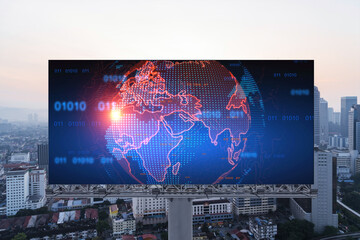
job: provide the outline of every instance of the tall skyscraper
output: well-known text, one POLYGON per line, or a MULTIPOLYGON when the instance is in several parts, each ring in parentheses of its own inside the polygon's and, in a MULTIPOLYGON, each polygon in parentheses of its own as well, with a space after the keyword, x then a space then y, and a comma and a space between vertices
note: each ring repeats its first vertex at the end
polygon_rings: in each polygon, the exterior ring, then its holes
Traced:
POLYGON ((323 144, 328 142, 329 133, 329 129, 328 110, 328 103, 325 99, 321 98, 320 99, 319 115, 320 119, 320 142, 323 144))
POLYGON ((323 231, 324 227, 328 225, 338 227, 338 216, 335 212, 334 205, 333 200, 334 202, 333 193, 334 195, 333 180, 334 170, 332 153, 328 151, 315 150, 314 155, 314 183, 313 188, 318 190, 318 196, 312 200, 312 221, 315 225, 315 231, 319 232, 323 231))
POLYGON ((316 145, 320 145, 320 115, 319 117, 320 111, 319 109, 320 105, 320 93, 317 87, 315 85, 314 87, 314 144, 316 145))
POLYGON ((49 145, 47 144, 40 144, 37 146, 38 158, 38 164, 40 168, 45 170, 48 175, 49 156, 49 145))
POLYGON ((360 105, 358 104, 351 106, 348 116, 348 128, 349 146, 349 150, 358 150, 360 153, 360 141, 359 143, 360 135, 360 105))
POLYGON ((333 113, 334 123, 340 125, 341 119, 341 113, 339 112, 335 112, 333 113))
POLYGON ((341 128, 341 133, 343 137, 348 137, 348 120, 349 112, 352 106, 356 104, 357 104, 357 97, 355 96, 347 96, 345 97, 341 97, 341 122, 340 120, 341 128))
POLYGON ((334 123, 335 123, 334 120, 334 109, 331 107, 329 107, 328 110, 328 121, 334 123))
POLYGON ((316 232, 322 232, 325 226, 331 226, 338 227, 338 216, 335 211, 336 191, 335 184, 336 176, 336 164, 331 152, 315 149, 314 154, 314 183, 311 188, 319 190, 316 198, 310 199, 290 199, 290 205, 292 213, 296 218, 303 219, 313 222, 315 226, 314 228, 316 232))

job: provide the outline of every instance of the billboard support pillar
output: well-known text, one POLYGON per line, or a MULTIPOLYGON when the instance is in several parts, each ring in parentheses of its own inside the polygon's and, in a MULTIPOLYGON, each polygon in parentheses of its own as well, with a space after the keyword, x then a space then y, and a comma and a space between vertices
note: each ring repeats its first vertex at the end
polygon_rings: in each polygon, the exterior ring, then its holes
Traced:
POLYGON ((193 235, 192 216, 192 198, 170 198, 169 201, 168 225, 168 235, 169 239, 173 240, 177 240, 192 239, 193 235))

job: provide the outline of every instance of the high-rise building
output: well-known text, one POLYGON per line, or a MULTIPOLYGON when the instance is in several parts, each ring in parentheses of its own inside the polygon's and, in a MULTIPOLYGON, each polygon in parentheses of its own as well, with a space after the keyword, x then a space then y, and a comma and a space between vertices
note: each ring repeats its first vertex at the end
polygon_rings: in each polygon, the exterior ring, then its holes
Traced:
POLYGON ((336 123, 334 121, 334 109, 331 107, 329 107, 328 110, 328 122, 336 123))
POLYGON ((15 215, 18 211, 18 210, 27 208, 27 199, 29 195, 29 173, 27 169, 14 169, 7 172, 6 181, 6 200, 7 206, 6 215, 8 216, 15 215))
POLYGON ((320 123, 320 142, 323 144, 328 142, 329 130, 328 110, 328 103, 325 99, 321 98, 320 99, 319 111, 320 123))
POLYGON ((340 125, 341 119, 341 113, 339 112, 334 112, 333 115, 334 123, 340 125))
POLYGON ((40 208, 44 206, 46 202, 46 175, 45 170, 41 169, 29 169, 29 195, 27 199, 27 208, 32 209, 36 209, 40 208))
POLYGON ((332 152, 315 149, 314 154, 314 183, 312 186, 313 189, 317 189, 318 191, 317 197, 312 199, 290 199, 290 205, 292 213, 296 218, 303 219, 313 222, 315 226, 314 228, 316 232, 322 232, 325 226, 331 226, 338 227, 338 216, 335 211, 336 192, 335 183, 336 176, 335 159, 332 158, 332 152))
POLYGON ((30 169, 29 172, 29 194, 34 196, 38 196, 45 197, 46 195, 46 175, 45 170, 41 169, 30 169))
POLYGON ((360 122, 356 122, 355 129, 356 129, 355 134, 354 141, 355 139, 355 146, 354 144, 356 151, 357 149, 360 153, 360 122))
POLYGON ((44 170, 36 169, 32 169, 16 168, 8 171, 6 178, 6 185, 7 193, 6 197, 7 207, 7 216, 15 215, 18 211, 18 210, 27 208, 30 209, 36 209, 44 206, 46 202, 46 197, 45 193, 46 185, 46 179, 44 170))
POLYGON ((316 145, 320 145, 320 115, 319 117, 320 111, 320 93, 317 87, 315 85, 314 87, 314 144, 316 145))
POLYGON ((314 157, 314 183, 313 188, 318 190, 318 194, 316 198, 312 199, 312 221, 315 225, 315 231, 319 232, 323 231, 324 227, 328 225, 331 226, 338 227, 338 216, 335 212, 334 195, 334 184, 333 179, 335 170, 333 168, 333 157, 331 152, 325 151, 315 150, 314 157))
POLYGON ((347 138, 336 135, 332 136, 329 137, 329 142, 328 146, 330 147, 339 148, 337 149, 342 149, 346 148, 347 145, 346 144, 347 138))
POLYGON ((134 218, 135 218, 137 222, 142 221, 144 225, 148 224, 152 224, 163 223, 167 221, 168 209, 169 209, 168 204, 168 200, 164 198, 132 198, 132 205, 134 218))
POLYGON ((232 208, 232 204, 229 200, 225 199, 198 199, 193 201, 193 223, 196 224, 203 223, 207 223, 222 222, 226 220, 232 220, 233 218, 232 208))
POLYGON ((38 160, 38 164, 40 168, 45 170, 48 175, 49 158, 49 145, 47 144, 40 144, 37 146, 38 160))
POLYGON ((341 167, 339 166, 351 168, 351 156, 349 152, 341 152, 343 153, 338 153, 336 157, 337 159, 337 168, 341 167))
POLYGON ((360 105, 356 104, 351 107, 348 116, 348 128, 349 146, 349 150, 356 150, 360 151, 360 143, 358 139, 360 139, 360 105))
POLYGON ((234 198, 233 201, 233 206, 234 214, 238 215, 243 214, 253 215, 260 214, 266 214, 271 211, 276 211, 276 199, 274 198, 234 198))
POLYGON ((356 104, 357 104, 357 97, 355 96, 347 96, 345 97, 341 97, 341 132, 342 136, 347 137, 348 137, 348 120, 349 112, 352 106, 356 104))

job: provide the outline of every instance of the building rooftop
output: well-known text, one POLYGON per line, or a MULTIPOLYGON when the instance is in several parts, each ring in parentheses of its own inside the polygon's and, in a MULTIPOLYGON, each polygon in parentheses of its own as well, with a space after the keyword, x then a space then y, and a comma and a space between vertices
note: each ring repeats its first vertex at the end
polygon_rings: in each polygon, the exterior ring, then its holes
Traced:
POLYGON ((338 153, 338 157, 350 157, 351 156, 350 153, 348 153, 340 152, 342 153, 338 153))
POLYGON ((220 199, 212 200, 211 199, 207 200, 193 201, 193 205, 197 205, 212 204, 227 203, 229 203, 229 200, 225 199, 220 199))
POLYGON ((258 225, 261 226, 265 226, 274 225, 273 221, 270 219, 268 219, 264 217, 256 217, 252 220, 258 225))

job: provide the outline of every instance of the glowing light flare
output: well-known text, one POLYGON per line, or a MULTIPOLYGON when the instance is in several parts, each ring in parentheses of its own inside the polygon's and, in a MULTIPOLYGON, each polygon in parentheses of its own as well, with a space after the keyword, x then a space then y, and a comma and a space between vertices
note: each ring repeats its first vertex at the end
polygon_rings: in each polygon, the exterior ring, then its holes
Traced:
POLYGON ((121 113, 121 111, 119 110, 112 110, 111 113, 111 120, 116 121, 120 120, 122 116, 121 113))

